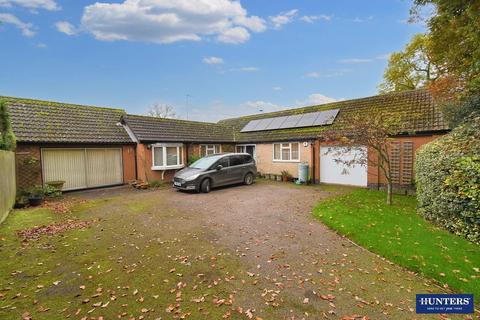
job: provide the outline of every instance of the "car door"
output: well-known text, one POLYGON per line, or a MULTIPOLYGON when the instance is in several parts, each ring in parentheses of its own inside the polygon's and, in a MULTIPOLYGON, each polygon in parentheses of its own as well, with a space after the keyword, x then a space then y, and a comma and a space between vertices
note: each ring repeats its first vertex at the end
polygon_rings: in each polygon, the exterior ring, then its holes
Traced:
POLYGON ((230 177, 229 182, 230 184, 243 182, 244 177, 245 173, 245 167, 244 163, 246 158, 242 155, 233 155, 231 156, 230 157, 230 168, 229 173, 230 177))
POLYGON ((211 171, 210 175, 212 179, 212 182, 214 186, 220 186, 225 185, 229 183, 229 159, 228 157, 224 157, 220 159, 211 167, 211 171), (222 167, 220 170, 216 169, 220 164, 222 167))

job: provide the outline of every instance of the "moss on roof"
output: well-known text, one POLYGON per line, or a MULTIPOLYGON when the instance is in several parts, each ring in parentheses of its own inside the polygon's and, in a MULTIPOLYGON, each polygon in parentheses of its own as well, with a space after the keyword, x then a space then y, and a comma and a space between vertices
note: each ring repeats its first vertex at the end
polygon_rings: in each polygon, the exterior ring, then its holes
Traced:
POLYGON ((131 130, 139 141, 146 141, 171 142, 175 141, 180 142, 233 142, 233 129, 229 126, 215 123, 203 122, 175 119, 133 115, 123 115, 122 120, 131 130))
POLYGON ((427 90, 420 89, 374 96, 356 99, 341 101, 320 105, 292 109, 228 119, 219 121, 219 124, 227 125, 234 129, 235 140, 239 142, 254 142, 299 139, 313 139, 321 137, 324 130, 342 130, 349 124, 354 114, 360 113, 377 113, 381 112, 386 115, 401 115, 405 122, 404 125, 405 132, 411 132, 418 133, 430 131, 443 131, 449 129, 438 107, 434 102, 427 90), (318 111, 330 110, 333 109, 340 109, 340 112, 332 125, 287 129, 246 132, 242 133, 241 130, 249 121, 258 119, 294 115, 318 111))
POLYGON ((117 125, 125 111, 121 109, 102 107, 98 107, 65 103, 21 98, 9 97, 0 97, 6 102, 11 114, 13 129, 17 138, 18 142, 70 143, 132 143, 132 142, 125 130, 117 125))

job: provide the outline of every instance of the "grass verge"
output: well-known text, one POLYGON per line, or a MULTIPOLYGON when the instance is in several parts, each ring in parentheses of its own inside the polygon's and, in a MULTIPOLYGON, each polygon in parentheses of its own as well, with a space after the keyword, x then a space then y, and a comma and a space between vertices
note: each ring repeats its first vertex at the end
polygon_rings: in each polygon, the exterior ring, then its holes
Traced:
POLYGON ((381 192, 362 189, 321 202, 314 210, 314 215, 328 226, 351 239, 355 242, 371 251, 380 255, 403 267, 438 281, 461 293, 474 293, 477 303, 480 299, 480 247, 462 238, 434 226, 416 213, 416 198, 411 196, 395 196, 393 206, 385 205, 385 193, 381 192))

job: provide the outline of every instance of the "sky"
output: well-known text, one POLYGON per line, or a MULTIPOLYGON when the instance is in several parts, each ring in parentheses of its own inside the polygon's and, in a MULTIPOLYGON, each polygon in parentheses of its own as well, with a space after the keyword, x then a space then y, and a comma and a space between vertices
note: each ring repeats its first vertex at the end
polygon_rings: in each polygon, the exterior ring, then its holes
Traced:
POLYGON ((423 25, 407 23, 411 1, 405 0, 274 0, 97 0, 0 0, 0 95, 121 108, 132 114, 144 114, 155 103, 172 105, 179 118, 214 122, 225 118, 376 95, 390 52, 401 50, 413 35, 424 31, 423 25))

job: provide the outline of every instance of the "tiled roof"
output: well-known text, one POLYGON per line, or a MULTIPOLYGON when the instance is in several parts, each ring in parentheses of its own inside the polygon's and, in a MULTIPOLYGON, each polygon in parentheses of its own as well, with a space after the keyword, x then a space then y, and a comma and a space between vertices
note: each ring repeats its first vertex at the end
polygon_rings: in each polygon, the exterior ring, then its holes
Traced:
POLYGON ((11 117, 13 129, 18 142, 47 143, 99 143, 103 144, 132 143, 132 141, 122 126, 117 125, 125 111, 120 109, 104 108, 80 105, 7 97, 0 97, 2 99, 6 101, 11 117))
POLYGON ((158 118, 146 116, 130 115, 124 115, 122 118, 124 123, 128 126, 138 140, 142 142, 233 142, 233 132, 231 128, 226 126, 214 123, 201 122, 173 119, 158 118))
POLYGON ((6 101, 10 111, 14 132, 19 142, 70 143, 133 143, 123 127, 117 125, 119 121, 126 123, 140 142, 266 142, 320 138, 325 130, 341 130, 352 120, 353 114, 383 112, 390 114, 402 114, 405 121, 405 131, 418 133, 436 131, 444 131, 449 129, 433 99, 425 89, 408 91, 313 106, 223 120, 216 123, 211 123, 171 119, 165 119, 134 115, 127 115, 123 109, 102 108, 89 106, 6 97, 0 97, 6 101), (334 109, 339 108, 340 112, 332 125, 312 127, 240 133, 240 131, 250 120, 334 109))
POLYGON ((443 131, 449 129, 438 107, 434 102, 427 90, 413 90, 403 92, 380 95, 358 99, 349 100, 315 106, 301 108, 229 119, 219 121, 219 124, 234 127, 235 142, 255 142, 282 141, 294 139, 312 139, 321 137, 324 130, 340 130, 346 127, 351 121, 353 116, 358 113, 370 113, 383 112, 387 114, 401 114, 404 122, 404 128, 405 132, 415 132, 417 133, 435 131, 443 131), (256 119, 284 116, 324 110, 336 109, 340 109, 338 116, 332 125, 291 129, 250 132, 241 133, 240 130, 250 121, 256 119))

